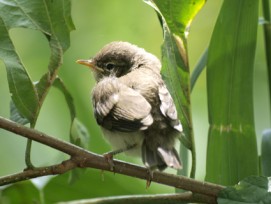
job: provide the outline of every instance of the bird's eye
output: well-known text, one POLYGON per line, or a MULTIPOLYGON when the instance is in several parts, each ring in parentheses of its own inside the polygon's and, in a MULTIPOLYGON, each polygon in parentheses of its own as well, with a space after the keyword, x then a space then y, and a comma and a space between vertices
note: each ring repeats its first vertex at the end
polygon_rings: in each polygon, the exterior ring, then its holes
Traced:
POLYGON ((110 71, 111 70, 115 67, 115 64, 111 63, 107 63, 106 65, 106 69, 110 71))

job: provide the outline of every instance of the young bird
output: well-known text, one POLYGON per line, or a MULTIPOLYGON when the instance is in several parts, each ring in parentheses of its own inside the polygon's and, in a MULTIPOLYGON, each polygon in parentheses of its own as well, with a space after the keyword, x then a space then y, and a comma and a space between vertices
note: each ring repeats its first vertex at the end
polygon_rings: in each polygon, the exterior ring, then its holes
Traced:
POLYGON ((152 170, 157 169, 161 171, 168 167, 178 169, 182 168, 181 162, 177 152, 174 147, 175 141, 182 129, 173 100, 160 74, 161 65, 159 60, 153 55, 138 47, 127 42, 112 42, 101 49, 92 59, 86 60, 78 60, 77 63, 89 66, 93 71, 97 83, 92 92, 92 100, 95 117, 98 123, 101 127, 105 137, 113 147, 115 151, 111 152, 111 156, 117 153, 124 152, 128 154, 141 155, 142 160, 146 167, 152 170))

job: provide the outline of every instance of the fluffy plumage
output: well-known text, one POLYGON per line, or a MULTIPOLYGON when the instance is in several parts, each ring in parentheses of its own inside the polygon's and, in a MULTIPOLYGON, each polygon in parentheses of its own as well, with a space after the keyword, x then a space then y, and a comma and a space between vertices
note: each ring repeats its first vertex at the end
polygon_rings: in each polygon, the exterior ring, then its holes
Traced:
POLYGON ((155 56, 136 46, 126 42, 112 42, 101 49, 94 58, 88 61, 82 59, 81 63, 89 66, 93 68, 97 83, 92 92, 92 98, 94 113, 98 123, 101 127, 107 140, 111 143, 115 150, 126 149, 131 146, 134 147, 125 153, 129 153, 141 155, 143 163, 149 168, 163 170, 168 166, 177 169, 181 169, 181 162, 177 152, 174 147, 175 141, 182 129, 173 100, 160 74, 161 65, 159 60, 155 56))

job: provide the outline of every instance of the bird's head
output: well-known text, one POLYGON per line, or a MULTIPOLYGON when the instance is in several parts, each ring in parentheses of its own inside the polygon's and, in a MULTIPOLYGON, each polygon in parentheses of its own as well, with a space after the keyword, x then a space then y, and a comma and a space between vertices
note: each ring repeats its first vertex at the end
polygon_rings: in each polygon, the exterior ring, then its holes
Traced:
POLYGON ((141 67, 149 68, 154 70, 160 72, 160 66, 161 68, 160 62, 155 56, 147 52, 143 49, 131 44, 127 42, 113 42, 108 44, 99 51, 93 58, 86 60, 77 60, 77 63, 85 65, 91 68, 94 72, 95 77, 97 81, 104 77, 109 76, 120 77, 132 71, 141 67))

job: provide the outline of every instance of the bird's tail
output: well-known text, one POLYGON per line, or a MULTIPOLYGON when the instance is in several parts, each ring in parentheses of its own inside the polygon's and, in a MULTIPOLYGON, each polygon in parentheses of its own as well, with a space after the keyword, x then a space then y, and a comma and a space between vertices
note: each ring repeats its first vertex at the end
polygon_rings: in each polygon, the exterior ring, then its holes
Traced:
POLYGON ((167 149, 160 147, 159 146, 156 150, 152 150, 146 145, 145 141, 142 146, 142 159, 145 166, 151 169, 155 169, 157 168, 161 171, 163 171, 165 168, 170 167, 176 169, 182 169, 182 166, 181 161, 175 148, 174 147, 171 149, 167 149))

